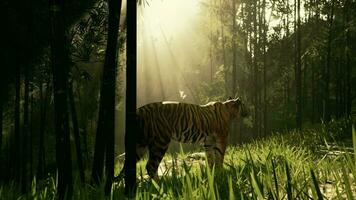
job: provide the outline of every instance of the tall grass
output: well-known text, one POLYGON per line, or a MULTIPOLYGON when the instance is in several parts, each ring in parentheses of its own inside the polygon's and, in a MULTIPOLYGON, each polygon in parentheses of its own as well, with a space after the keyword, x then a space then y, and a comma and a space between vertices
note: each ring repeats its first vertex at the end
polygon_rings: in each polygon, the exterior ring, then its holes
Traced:
MULTIPOLYGON (((239 146, 231 146, 227 150, 223 169, 213 168, 211 169, 201 161, 191 160, 186 159, 188 153, 170 154, 165 156, 162 166, 165 170, 159 180, 155 181, 146 178, 144 168, 145 161, 140 162, 138 172, 139 182, 136 199, 217 199, 337 199, 356 199, 356 193, 356 133, 354 129, 352 135, 353 146, 348 147, 343 144, 336 144, 320 137, 316 131, 310 130, 301 132, 291 132, 287 134, 276 134, 268 138, 239 146)), ((55 179, 50 177, 42 183, 33 182, 31 193, 26 196, 17 195, 17 191, 11 186, 0 186, 0 199, 55 199, 55 179)), ((105 199, 101 187, 95 188, 88 185, 81 186, 79 181, 75 185, 75 192, 74 199, 105 199)), ((114 185, 110 199, 123 199, 123 181, 114 185)), ((117 165, 118 172, 122 165, 117 165)))

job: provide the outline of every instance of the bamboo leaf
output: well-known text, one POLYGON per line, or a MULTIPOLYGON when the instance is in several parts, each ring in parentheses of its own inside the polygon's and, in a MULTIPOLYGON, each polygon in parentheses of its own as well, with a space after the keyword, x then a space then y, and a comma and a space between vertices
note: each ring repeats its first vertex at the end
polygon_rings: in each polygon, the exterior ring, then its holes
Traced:
POLYGON ((348 199, 350 199, 350 200, 354 199, 353 196, 353 195, 351 187, 349 180, 349 176, 346 170, 344 165, 342 165, 342 170, 343 178, 342 176, 345 186, 345 188, 348 199))
POLYGON ((352 137, 353 143, 354 157, 354 162, 356 165, 356 131, 354 125, 352 128, 352 137))
POLYGON ((315 190, 317 195, 317 199, 319 200, 323 200, 323 196, 320 190, 319 184, 316 178, 316 177, 314 172, 311 168, 310 171, 312 178, 313 183, 315 187, 315 190))
POLYGON ((271 159, 272 164, 273 176, 275 187, 276 191, 276 195, 278 199, 279 197, 279 190, 277 177, 276 172, 276 167, 274 161, 274 159, 271 159))
POLYGON ((230 200, 234 200, 235 199, 233 187, 232 183, 232 179, 230 175, 229 180, 229 184, 228 182, 229 186, 229 198, 230 200))
POLYGON ((255 193, 257 195, 257 199, 264 199, 263 196, 262 191, 261 193, 261 188, 260 188, 255 172, 254 174, 254 170, 252 170, 250 174, 251 178, 251 183, 255 193))
POLYGON ((287 198, 288 200, 292 200, 293 199, 292 192, 292 182, 290 172, 289 167, 287 162, 285 162, 285 167, 287 179, 286 192, 287 190, 287 198))

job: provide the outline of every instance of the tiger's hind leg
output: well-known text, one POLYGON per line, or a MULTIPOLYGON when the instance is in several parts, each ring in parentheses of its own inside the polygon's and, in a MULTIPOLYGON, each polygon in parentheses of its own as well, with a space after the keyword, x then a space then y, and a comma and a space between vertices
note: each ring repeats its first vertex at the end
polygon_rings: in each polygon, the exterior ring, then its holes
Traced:
POLYGON ((216 146, 214 147, 215 157, 215 163, 218 167, 222 167, 223 166, 224 156, 226 150, 227 144, 227 138, 225 137, 220 137, 220 138, 216 140, 216 146))
POLYGON ((146 171, 147 169, 148 174, 152 179, 156 179, 158 178, 157 174, 159 165, 168 148, 170 141, 171 140, 164 140, 164 142, 163 142, 158 139, 157 140, 153 142, 153 143, 149 148, 149 159, 146 166, 146 171))
POLYGON ((204 148, 206 153, 207 161, 209 165, 209 167, 213 167, 213 166, 215 162, 215 153, 214 148, 216 143, 215 138, 211 136, 207 136, 205 139, 204 144, 204 148))
MULTIPOLYGON (((140 160, 141 160, 143 156, 144 156, 147 151, 147 149, 148 149, 146 145, 137 144, 136 147, 136 163, 140 160)), ((124 165, 118 176, 114 177, 114 181, 119 181, 124 178, 126 165, 126 161, 125 159, 124 165)))

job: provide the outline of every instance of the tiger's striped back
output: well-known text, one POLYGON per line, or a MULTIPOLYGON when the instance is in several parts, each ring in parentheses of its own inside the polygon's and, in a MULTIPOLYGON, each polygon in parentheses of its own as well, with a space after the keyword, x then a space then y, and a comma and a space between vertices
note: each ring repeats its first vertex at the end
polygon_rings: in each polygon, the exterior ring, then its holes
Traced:
POLYGON ((224 106, 219 102, 203 106, 199 105, 174 102, 165 103, 167 102, 159 102, 148 104, 138 109, 137 114, 145 123, 144 132, 144 137, 149 140, 156 136, 160 137, 173 139, 180 142, 189 143, 203 142, 204 138, 214 132, 218 132, 220 133, 228 131, 229 123, 228 116, 219 108, 224 106))

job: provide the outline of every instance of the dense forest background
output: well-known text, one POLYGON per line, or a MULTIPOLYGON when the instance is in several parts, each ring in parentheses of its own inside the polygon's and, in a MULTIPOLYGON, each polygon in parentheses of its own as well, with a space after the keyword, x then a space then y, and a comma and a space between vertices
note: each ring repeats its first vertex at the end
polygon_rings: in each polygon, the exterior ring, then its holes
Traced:
MULTIPOLYGON (((194 5, 194 9, 180 6, 178 1, 162 1, 138 1, 137 30, 137 107, 151 102, 170 100, 198 104, 203 104, 213 101, 224 101, 230 96, 240 96, 249 109, 249 117, 231 126, 230 143, 235 144, 267 136, 274 132, 325 125, 332 128, 346 127, 337 137, 350 137, 352 120, 355 120, 356 110, 356 4, 354 0, 203 0, 192 2, 180 1, 187 6, 194 5), (172 19, 159 15, 165 11, 171 13, 172 19)), ((55 172, 59 164, 64 166, 63 171, 75 171, 83 182, 88 179, 94 158, 97 135, 105 126, 100 127, 100 108, 114 101, 115 117, 111 118, 115 127, 115 156, 124 151, 126 72, 127 27, 126 2, 116 1, 50 1, 38 0, 34 1, 0 1, 0 18, 4 20, 1 37, 0 108, 0 183, 21 182, 22 192, 27 193, 32 177, 43 178, 55 172), (102 93, 108 80, 116 91, 111 98, 104 100, 102 93), (108 62, 109 37, 118 42, 111 47, 114 62, 108 62), (105 66, 113 66, 109 72, 114 75, 105 79, 105 66), (64 164, 58 163, 58 154, 63 154, 64 164)))

